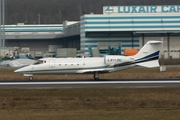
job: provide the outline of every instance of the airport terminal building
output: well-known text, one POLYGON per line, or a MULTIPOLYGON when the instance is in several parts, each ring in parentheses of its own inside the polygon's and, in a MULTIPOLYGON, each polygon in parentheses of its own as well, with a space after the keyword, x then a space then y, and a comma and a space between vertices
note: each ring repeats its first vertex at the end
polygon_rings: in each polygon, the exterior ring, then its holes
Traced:
POLYGON ((45 47, 48 47, 48 44, 58 44, 65 48, 72 47, 86 51, 88 51, 89 47, 95 48, 100 47, 100 50, 104 46, 111 45, 115 45, 120 43, 121 45, 122 54, 125 48, 135 48, 139 49, 149 40, 161 40, 165 43, 162 49, 164 49, 164 57, 167 58, 173 57, 174 58, 180 58, 180 44, 179 40, 180 36, 180 5, 163 5, 161 6, 151 5, 148 6, 103 6, 103 14, 94 14, 92 13, 81 16, 80 21, 69 24, 68 25, 69 21, 65 21, 60 27, 48 25, 44 26, 45 29, 49 27, 52 29, 47 29, 43 31, 40 28, 39 31, 34 30, 32 34, 39 35, 31 39, 30 40, 31 36, 25 38, 25 34, 29 31, 16 32, 16 31, 13 32, 14 38, 10 37, 10 32, 6 31, 6 36, 7 46, 16 45, 22 45, 19 47, 23 47, 23 45, 29 45, 30 48, 39 50, 42 48, 45 53, 48 49, 43 48, 43 44, 47 43, 45 47), (34 45, 32 41, 38 41, 42 44, 40 48, 38 44, 34 45), (52 36, 48 38, 43 38, 47 36, 52 36), (28 44, 28 42, 31 43, 33 44, 28 44))

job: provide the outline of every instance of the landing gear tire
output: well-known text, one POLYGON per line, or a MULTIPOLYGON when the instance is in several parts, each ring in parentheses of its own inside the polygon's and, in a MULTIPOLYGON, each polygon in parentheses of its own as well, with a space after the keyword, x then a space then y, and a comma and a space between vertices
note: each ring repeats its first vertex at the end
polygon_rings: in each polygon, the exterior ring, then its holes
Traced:
POLYGON ((99 73, 98 72, 94 72, 94 80, 99 80, 99 73))
POLYGON ((94 77, 95 80, 99 80, 99 77, 94 77))
POLYGON ((33 76, 30 76, 29 79, 31 82, 33 80, 33 76))

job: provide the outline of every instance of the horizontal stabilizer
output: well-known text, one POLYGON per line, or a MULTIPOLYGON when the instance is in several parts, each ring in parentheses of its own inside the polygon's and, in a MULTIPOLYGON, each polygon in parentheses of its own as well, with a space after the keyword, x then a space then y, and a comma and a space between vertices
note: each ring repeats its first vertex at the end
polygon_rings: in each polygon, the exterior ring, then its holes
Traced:
POLYGON ((162 41, 149 41, 150 44, 162 44, 162 41))
POLYGON ((139 63, 136 64, 136 65, 150 68, 155 67, 159 67, 159 63, 158 60, 152 60, 154 61, 150 61, 139 63))
POLYGON ((115 68, 103 68, 101 69, 87 69, 83 70, 79 70, 75 73, 82 73, 95 72, 107 72, 115 68))

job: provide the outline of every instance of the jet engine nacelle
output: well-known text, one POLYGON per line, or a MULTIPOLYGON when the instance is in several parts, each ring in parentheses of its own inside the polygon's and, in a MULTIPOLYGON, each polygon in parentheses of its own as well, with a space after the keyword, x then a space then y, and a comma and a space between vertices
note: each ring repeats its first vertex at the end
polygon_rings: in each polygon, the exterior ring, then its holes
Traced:
POLYGON ((105 55, 104 57, 104 61, 106 65, 108 65, 115 64, 113 65, 127 62, 133 62, 134 60, 134 58, 133 57, 125 56, 111 55, 105 55))

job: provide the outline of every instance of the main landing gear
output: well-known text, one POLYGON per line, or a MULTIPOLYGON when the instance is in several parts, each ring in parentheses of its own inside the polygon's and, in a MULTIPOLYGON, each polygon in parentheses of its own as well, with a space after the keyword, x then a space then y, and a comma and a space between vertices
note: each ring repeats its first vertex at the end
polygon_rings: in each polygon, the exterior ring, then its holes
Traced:
POLYGON ((98 72, 94 72, 94 80, 99 80, 99 73, 98 72))
POLYGON ((29 80, 32 81, 33 80, 33 76, 29 76, 29 80))

